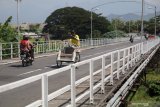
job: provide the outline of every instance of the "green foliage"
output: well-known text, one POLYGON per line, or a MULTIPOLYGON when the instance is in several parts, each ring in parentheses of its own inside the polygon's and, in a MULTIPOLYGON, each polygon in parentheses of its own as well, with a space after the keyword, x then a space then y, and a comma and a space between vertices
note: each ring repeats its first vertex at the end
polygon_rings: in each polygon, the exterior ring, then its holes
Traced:
POLYGON ((149 95, 152 96, 159 96, 160 94, 160 81, 149 81, 149 88, 148 92, 149 90, 149 95))
POLYGON ((103 37, 110 38, 123 37, 125 37, 126 36, 124 32, 123 31, 115 30, 117 31, 112 31, 104 34, 103 37))
POLYGON ((12 18, 12 17, 11 15, 6 21, 4 24, 0 25, 0 41, 3 42, 11 42, 16 41, 16 37, 17 33, 16 34, 16 29, 12 28, 9 24, 11 22, 12 18))
MULTIPOLYGON (((89 37, 90 33, 91 25, 91 15, 90 11, 87 11, 81 8, 75 7, 64 7, 66 8, 62 8, 55 11, 49 16, 48 17, 45 22, 46 22, 47 25, 44 27, 43 32, 48 32, 53 35, 54 35, 55 38, 60 39, 65 35, 67 34, 67 32, 74 29, 75 30, 77 34, 79 34, 81 39, 83 39, 89 37)), ((110 24, 108 20, 105 19, 107 18, 98 15, 95 13, 93 13, 93 31, 97 30, 98 31, 103 34, 110 30, 108 30, 108 28, 109 24, 110 24)))
POLYGON ((98 30, 94 30, 93 33, 93 38, 100 38, 101 36, 101 32, 98 30))
POLYGON ((33 24, 29 25, 29 31, 32 32, 38 33, 40 25, 41 24, 31 25, 33 24))
MULTIPOLYGON (((145 32, 147 32, 151 34, 154 34, 155 32, 154 33, 155 29, 155 17, 151 18, 147 23, 146 21, 144 28, 145 32)), ((157 30, 156 28, 158 34, 159 32, 160 34, 160 16, 157 16, 156 21, 157 19, 156 25, 157 30)))

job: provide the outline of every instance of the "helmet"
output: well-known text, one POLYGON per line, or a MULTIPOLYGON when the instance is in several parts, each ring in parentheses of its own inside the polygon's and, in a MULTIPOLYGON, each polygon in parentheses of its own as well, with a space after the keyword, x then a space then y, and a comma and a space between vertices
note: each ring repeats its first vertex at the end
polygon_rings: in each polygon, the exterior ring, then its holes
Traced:
POLYGON ((23 40, 28 40, 29 38, 29 36, 27 35, 23 35, 23 40))
POLYGON ((71 34, 75 34, 75 31, 73 30, 72 29, 71 34))

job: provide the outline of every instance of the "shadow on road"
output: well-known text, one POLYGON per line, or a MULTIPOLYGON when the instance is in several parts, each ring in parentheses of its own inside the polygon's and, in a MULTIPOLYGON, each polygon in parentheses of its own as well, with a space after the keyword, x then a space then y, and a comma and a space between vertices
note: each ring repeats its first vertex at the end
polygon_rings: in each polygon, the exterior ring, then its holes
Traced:
POLYGON ((8 67, 15 67, 19 68, 20 67, 24 67, 21 65, 11 65, 8 67))

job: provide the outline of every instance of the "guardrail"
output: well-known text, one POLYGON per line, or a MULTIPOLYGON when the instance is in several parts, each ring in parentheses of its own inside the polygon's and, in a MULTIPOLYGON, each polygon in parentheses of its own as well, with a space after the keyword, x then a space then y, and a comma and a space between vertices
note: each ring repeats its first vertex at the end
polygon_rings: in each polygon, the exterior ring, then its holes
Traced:
MULTIPOLYGON (((9 43, 0 43, 0 60, 7 59, 17 58, 20 57, 20 46, 18 42, 13 42, 9 43)), ((34 43, 36 46, 34 50, 34 53, 37 54, 45 53, 50 52, 55 52, 62 48, 64 43, 61 41, 43 41, 41 42, 36 42, 34 43)), ((125 38, 110 39, 104 38, 97 38, 93 39, 93 46, 95 46, 107 44, 117 42, 127 41, 130 39, 125 37, 125 38)), ((91 45, 91 40, 89 39, 82 39, 80 40, 81 44, 81 48, 88 47, 92 46, 91 45)), ((141 39, 138 37, 136 37, 136 39, 141 39)))
POLYGON ((149 62, 152 57, 156 52, 159 47, 157 47, 149 56, 137 69, 130 77, 123 85, 117 92, 118 93, 115 93, 114 97, 111 98, 108 102, 106 106, 107 107, 117 107, 121 104, 121 100, 124 99, 127 94, 129 89, 131 89, 132 85, 133 87, 134 82, 138 76, 145 67, 149 62))
POLYGON ((119 79, 119 76, 122 71, 123 75, 125 72, 125 68, 129 69, 129 66, 134 66, 134 64, 138 61, 139 61, 141 54, 143 54, 147 52, 152 48, 159 44, 159 39, 155 39, 149 41, 137 44, 133 46, 118 50, 90 59, 79 62, 68 66, 45 73, 31 77, 15 82, 1 86, 0 87, 0 93, 7 91, 29 84, 38 80, 41 80, 42 88, 42 99, 34 102, 26 106, 27 107, 37 107, 42 105, 42 107, 48 107, 48 101, 49 101, 66 92, 70 90, 71 90, 71 107, 76 107, 76 102, 77 102, 87 95, 89 95, 90 99, 90 103, 93 103, 94 99, 93 95, 95 90, 99 87, 104 93, 104 86, 107 81, 108 81, 112 84, 114 84, 113 78, 116 74, 117 79, 119 79), (48 78, 51 76, 64 72, 69 72, 70 70, 71 82, 70 80, 71 85, 68 85, 48 95, 48 78), (80 79, 76 81, 76 70, 75 68, 85 64, 89 64, 89 75, 80 79), (89 79, 90 87, 90 89, 86 91, 77 97, 76 96, 76 87, 81 83, 87 80, 88 79, 89 79), (101 82, 96 84, 93 84, 94 75, 95 75, 100 73, 101 77, 101 82), (94 64, 97 60, 101 60, 101 68, 95 71, 94 70, 94 64), (106 69, 110 71, 109 74, 105 74, 106 69), (106 61, 110 62, 107 65, 106 61))

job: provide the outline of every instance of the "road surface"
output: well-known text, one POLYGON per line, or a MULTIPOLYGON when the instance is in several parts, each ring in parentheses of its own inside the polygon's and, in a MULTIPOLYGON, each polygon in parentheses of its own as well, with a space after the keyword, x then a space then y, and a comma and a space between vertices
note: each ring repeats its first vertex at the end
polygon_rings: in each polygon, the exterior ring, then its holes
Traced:
MULTIPOLYGON (((54 56, 45 57, 36 59, 36 60, 32 66, 24 67, 22 67, 21 62, 13 63, 12 64, 0 65, 0 85, 2 85, 17 81, 25 78, 33 76, 50 71, 55 69, 59 69, 56 66, 56 55, 52 55, 54 56)), ((0 94, 0 107, 23 107, 37 100, 41 99, 41 81, 37 81, 30 84, 26 85, 22 87, 17 88, 10 91, 6 91, 6 92, 0 94)), ((85 60, 94 57, 107 53, 111 51, 117 50, 123 48, 128 47, 137 43, 141 41, 135 41, 134 43, 126 42, 120 43, 110 44, 103 46, 95 48, 88 49, 81 52, 81 60, 85 60)), ((70 72, 64 72, 53 76, 49 77, 49 93, 53 92, 69 84, 70 82, 70 72)), ((81 78, 89 74, 88 65, 84 65, 76 70, 76 80, 81 78)), ((98 68, 98 63, 95 64, 95 69, 98 68)), ((65 66, 70 65, 67 63, 63 65, 65 66)))

